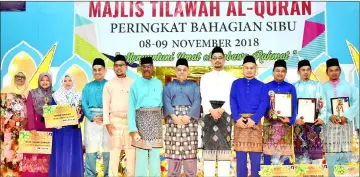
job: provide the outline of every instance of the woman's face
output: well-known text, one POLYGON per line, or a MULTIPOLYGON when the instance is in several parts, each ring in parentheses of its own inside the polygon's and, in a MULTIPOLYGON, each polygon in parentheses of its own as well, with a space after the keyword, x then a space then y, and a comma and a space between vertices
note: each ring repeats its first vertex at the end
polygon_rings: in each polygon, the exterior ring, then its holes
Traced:
POLYGON ((67 75, 64 79, 63 84, 64 84, 64 88, 67 90, 71 89, 73 87, 73 83, 71 78, 68 76, 67 75))
POLYGON ((16 85, 19 86, 23 86, 25 84, 26 78, 24 74, 20 72, 21 73, 19 73, 14 76, 15 82, 16 85))
POLYGON ((41 88, 46 89, 50 87, 51 85, 50 80, 48 76, 45 76, 41 78, 40 83, 41 88))

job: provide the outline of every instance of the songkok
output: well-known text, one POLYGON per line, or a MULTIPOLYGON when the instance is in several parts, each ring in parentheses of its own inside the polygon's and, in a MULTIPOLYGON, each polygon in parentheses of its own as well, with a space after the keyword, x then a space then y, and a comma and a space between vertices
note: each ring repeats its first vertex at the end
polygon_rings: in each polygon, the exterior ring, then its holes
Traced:
POLYGON ((117 55, 116 55, 114 59, 114 63, 118 61, 125 61, 123 62, 127 63, 126 60, 125 56, 119 54, 117 55))
POLYGON ((256 64, 256 60, 255 59, 252 55, 248 55, 244 57, 246 58, 243 59, 243 65, 248 62, 252 62, 252 63, 256 64))
POLYGON ((185 65, 183 66, 190 67, 188 65, 188 61, 184 58, 179 58, 176 63, 176 67, 180 65, 185 65))
POLYGON ((145 57, 141 58, 141 62, 140 60, 141 65, 146 64, 153 64, 153 60, 152 57, 145 57))
POLYGON ((309 66, 311 68, 310 62, 309 61, 305 59, 306 60, 302 60, 298 62, 298 71, 301 67, 305 66, 309 66))
POLYGON ((287 69, 286 62, 283 60, 277 60, 274 64, 274 68, 273 66, 274 70, 276 67, 285 67, 283 68, 287 69))
POLYGON ((328 68, 332 66, 336 66, 340 67, 339 62, 337 58, 332 58, 326 61, 326 67, 328 68))
POLYGON ((104 67, 105 67, 105 63, 103 59, 99 58, 95 58, 97 59, 94 59, 93 64, 92 66, 99 65, 103 66, 104 67))
POLYGON ((223 49, 220 47, 214 47, 212 51, 212 52, 211 56, 212 55, 215 53, 222 53, 224 55, 223 49))

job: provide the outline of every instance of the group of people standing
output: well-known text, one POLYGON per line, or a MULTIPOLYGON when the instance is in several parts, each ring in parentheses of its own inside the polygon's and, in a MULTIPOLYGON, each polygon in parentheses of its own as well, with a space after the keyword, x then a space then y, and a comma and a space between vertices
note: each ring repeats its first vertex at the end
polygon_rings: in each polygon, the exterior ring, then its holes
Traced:
MULTIPOLYGON (((202 121, 202 146, 205 169, 204 176, 215 176, 216 162, 218 163, 218 176, 230 176, 230 152, 235 149, 237 161, 237 177, 248 177, 247 160, 249 154, 251 163, 251 176, 259 176, 260 166, 264 154, 263 164, 270 165, 273 155, 291 156, 295 153, 296 157, 301 157, 306 151, 315 164, 317 159, 321 159, 325 151, 331 177, 334 164, 346 162, 351 149, 351 139, 353 131, 352 122, 358 120, 358 89, 344 80, 339 79, 341 70, 338 60, 334 58, 326 62, 329 80, 323 84, 310 80, 311 66, 308 60, 298 61, 298 73, 301 79, 293 85, 285 81, 287 70, 286 62, 282 60, 276 61, 273 68, 274 80, 266 84, 256 79, 257 66, 255 57, 248 55, 243 60, 243 78, 237 79, 231 73, 224 71, 225 56, 221 47, 216 47, 212 50, 211 63, 214 70, 201 76, 200 85, 188 79, 190 73, 188 61, 182 58, 177 60, 175 70, 177 78, 163 86, 160 80, 152 76, 155 70, 155 66, 151 57, 143 57, 140 62, 143 77, 133 80, 126 75, 128 63, 123 55, 117 55, 114 60, 114 70, 116 77, 108 81, 105 79, 106 69, 104 60, 96 57, 92 66, 94 80, 84 86, 82 94, 75 91, 75 83, 71 75, 65 74, 62 80, 62 87, 57 91, 52 91, 52 81, 49 73, 40 74, 38 88, 31 90, 25 102, 27 115, 27 124, 26 129, 35 134, 39 131, 53 131, 52 155, 23 154, 21 176, 56 176, 60 177, 71 176, 96 176, 96 158, 101 152, 104 162, 104 176, 118 176, 119 157, 121 151, 125 149, 127 176, 160 176, 160 149, 165 148, 165 157, 168 161, 168 176, 180 177, 183 165, 185 176, 194 177, 197 172, 198 126, 202 121), (84 168, 81 131, 78 125, 46 129, 42 109, 45 104, 67 104, 82 108, 77 115, 79 122, 85 121, 85 145, 86 155, 84 168), (315 123, 305 123, 302 117, 297 114, 298 98, 316 98, 317 111, 315 123), (272 95, 279 93, 288 94, 291 98, 291 117, 275 117, 276 113, 273 109, 272 95), (333 114, 331 108, 331 98, 349 97, 350 106, 341 117, 333 114), (164 118, 167 125, 164 136, 162 122, 164 118)), ((290 164, 288 159, 283 164, 290 164)))

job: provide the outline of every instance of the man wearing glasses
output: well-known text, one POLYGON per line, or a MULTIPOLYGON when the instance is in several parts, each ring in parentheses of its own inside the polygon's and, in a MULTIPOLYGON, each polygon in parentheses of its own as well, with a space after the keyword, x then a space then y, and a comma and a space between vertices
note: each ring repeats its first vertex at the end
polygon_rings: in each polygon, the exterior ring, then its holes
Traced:
POLYGON ((236 79, 233 74, 224 71, 224 64, 226 60, 222 48, 216 47, 212 50, 211 63, 213 67, 213 71, 205 74, 201 77, 200 89, 202 100, 203 112, 205 116, 203 118, 204 125, 203 130, 204 135, 203 138, 203 148, 204 168, 208 170, 204 170, 204 176, 215 176, 215 169, 216 160, 218 160, 218 171, 218 176, 230 176, 230 158, 231 142, 232 122, 230 104, 230 93, 232 82, 236 79))
POLYGON ((126 76, 127 67, 126 58, 122 55, 116 55, 114 60, 114 64, 113 68, 116 75, 116 77, 106 83, 104 87, 103 94, 103 117, 104 123, 110 136, 110 149, 109 172, 109 176, 114 177, 118 177, 118 169, 120 157, 121 150, 125 150, 127 160, 126 162, 127 176, 135 176, 135 148, 131 146, 132 139, 128 132, 128 121, 127 117, 128 109, 128 102, 130 87, 134 80, 126 76))
POLYGON ((150 169, 150 176, 160 176, 160 149, 163 145, 162 130, 162 101, 163 87, 161 82, 159 79, 152 77, 154 71, 153 60, 151 57, 146 57, 141 59, 141 63, 142 77, 136 80, 131 86, 130 90, 128 114, 128 129, 133 139, 132 144, 136 149, 136 159, 135 176, 139 176, 144 177, 148 176, 148 169, 150 169))

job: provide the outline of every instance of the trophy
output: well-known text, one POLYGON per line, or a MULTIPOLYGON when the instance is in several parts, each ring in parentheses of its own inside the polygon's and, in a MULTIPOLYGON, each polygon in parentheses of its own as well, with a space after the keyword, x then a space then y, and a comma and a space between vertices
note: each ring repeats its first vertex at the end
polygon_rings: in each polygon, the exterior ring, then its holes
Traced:
POLYGON ((48 106, 49 100, 49 98, 47 97, 44 98, 45 103, 44 106, 48 106))
POLYGON ((79 114, 83 114, 82 107, 82 105, 81 101, 80 101, 76 109, 76 112, 79 114))
POLYGON ((271 89, 268 93, 270 97, 270 109, 272 110, 272 114, 270 116, 271 119, 277 119, 277 116, 275 112, 275 92, 272 90, 271 89))

